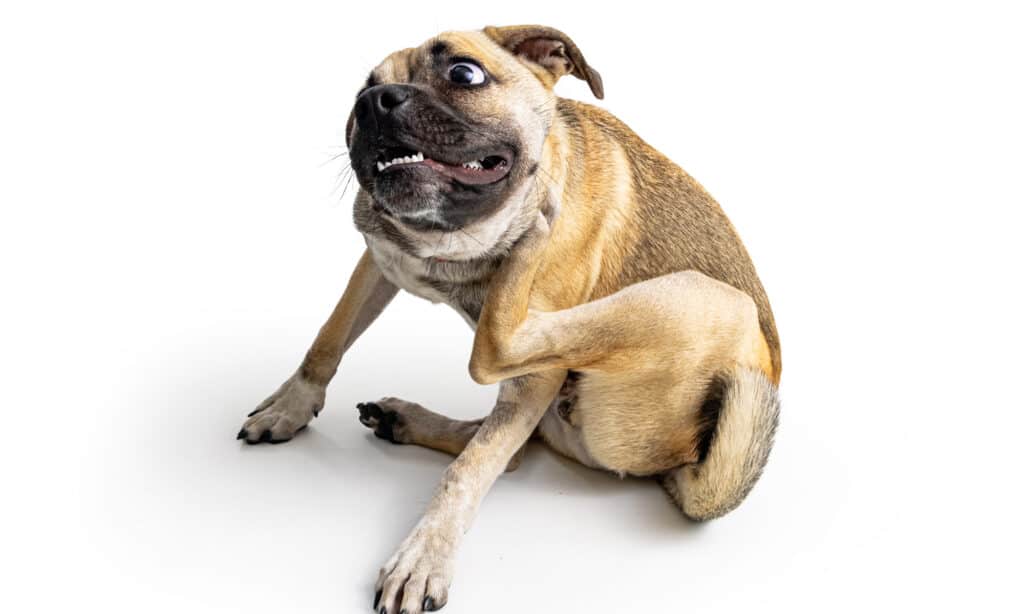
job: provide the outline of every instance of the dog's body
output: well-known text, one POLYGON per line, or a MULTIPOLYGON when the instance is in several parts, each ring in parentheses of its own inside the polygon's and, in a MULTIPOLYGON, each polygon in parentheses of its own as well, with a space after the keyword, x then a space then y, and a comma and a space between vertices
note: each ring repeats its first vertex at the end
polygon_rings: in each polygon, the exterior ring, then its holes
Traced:
POLYGON ((587 465, 624 474, 657 476, 686 514, 698 520, 718 516, 737 506, 757 479, 770 448, 778 410, 775 390, 781 370, 779 343, 768 300, 747 254, 721 209, 693 179, 603 109, 555 97, 550 88, 565 73, 586 79, 600 98, 602 82, 567 36, 550 28, 519 26, 441 35, 417 48, 396 52, 375 69, 359 97, 348 130, 354 168, 362 186, 355 203, 355 221, 368 246, 343 297, 296 374, 255 411, 239 436, 251 442, 286 440, 315 416, 343 353, 400 289, 451 306, 477 330, 469 370, 478 383, 502 382, 496 407, 484 421, 456 421, 394 397, 360 406, 361 421, 386 440, 423 445, 458 455, 420 524, 381 571, 376 604, 393 613, 438 608, 446 599, 455 547, 486 490, 501 471, 515 465, 525 440, 534 432, 556 450, 587 465))

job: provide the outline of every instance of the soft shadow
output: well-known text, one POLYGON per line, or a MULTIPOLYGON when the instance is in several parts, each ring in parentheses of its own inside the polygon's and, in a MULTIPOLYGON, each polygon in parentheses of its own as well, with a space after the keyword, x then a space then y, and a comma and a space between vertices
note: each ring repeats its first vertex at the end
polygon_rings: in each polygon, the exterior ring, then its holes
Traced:
MULTIPOLYGON (((243 454, 258 454, 288 450, 286 456, 298 457, 321 468, 344 484, 346 479, 363 479, 370 475, 386 490, 391 483, 402 483, 409 505, 420 506, 429 499, 444 469, 453 459, 447 454, 411 445, 398 445, 378 439, 358 423, 355 411, 338 399, 328 404, 321 416, 289 442, 277 445, 260 444, 252 446, 233 442, 225 433, 225 445, 235 443, 243 454), (415 485, 410 491, 410 481, 415 485)), ((687 519, 654 478, 619 477, 611 473, 586 467, 553 451, 540 441, 530 441, 520 468, 499 478, 515 483, 517 487, 540 493, 560 492, 588 498, 633 496, 637 501, 628 518, 628 530, 641 531, 653 536, 677 538, 681 535, 694 535, 706 524, 687 519)), ((232 422, 243 422, 246 408, 265 391, 265 382, 259 381, 227 391, 223 389, 226 374, 204 371, 199 381, 192 381, 193 390, 216 392, 232 422)), ((209 423, 222 429, 224 415, 209 423)))
POLYGON ((654 478, 628 476, 623 479, 613 473, 585 466, 554 451, 541 442, 530 442, 521 466, 511 474, 506 474, 506 479, 516 479, 539 491, 553 491, 570 493, 576 496, 603 498, 631 494, 639 497, 640 504, 633 510, 637 513, 629 517, 629 527, 639 529, 660 535, 669 534, 674 537, 700 532, 706 523, 696 522, 685 516, 654 478))

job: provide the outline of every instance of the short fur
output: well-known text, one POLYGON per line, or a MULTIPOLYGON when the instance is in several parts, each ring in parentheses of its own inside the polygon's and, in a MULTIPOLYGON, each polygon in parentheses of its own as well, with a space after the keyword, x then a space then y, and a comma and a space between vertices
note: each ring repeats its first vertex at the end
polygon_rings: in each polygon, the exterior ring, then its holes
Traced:
POLYGON ((736 508, 747 495, 760 476, 772 446, 777 425, 780 406, 776 388, 761 371, 747 368, 737 368, 724 383, 725 393, 709 443, 706 455, 696 464, 687 465, 664 476, 663 484, 670 495, 690 518, 697 520, 711 520, 736 508))
POLYGON ((353 216, 368 245, 345 292, 296 373, 253 413, 238 436, 250 443, 287 441, 316 415, 343 354, 400 289, 455 308, 476 331, 468 370, 476 382, 501 384, 496 405, 482 421, 454 421, 414 403, 389 397, 360 406, 360 420, 382 439, 422 445, 457 455, 419 524, 380 571, 374 605, 390 612, 435 610, 446 602, 455 550, 487 489, 504 469, 514 469, 530 435, 585 465, 618 473, 656 477, 688 517, 705 521, 738 506, 762 473, 777 425, 781 351, 770 305, 750 258, 721 208, 696 181, 604 109, 554 96, 553 85, 565 74, 586 80, 597 97, 603 97, 603 81, 571 38, 545 26, 514 26, 441 34, 419 46, 394 52, 372 71, 356 101, 345 132, 360 187, 353 216), (494 154, 507 163, 504 176, 483 186, 447 180, 429 165, 413 164, 384 173, 376 162, 399 146, 448 164, 494 154), (489 80, 475 87, 457 86, 446 77, 449 65, 467 60, 482 66, 489 80))

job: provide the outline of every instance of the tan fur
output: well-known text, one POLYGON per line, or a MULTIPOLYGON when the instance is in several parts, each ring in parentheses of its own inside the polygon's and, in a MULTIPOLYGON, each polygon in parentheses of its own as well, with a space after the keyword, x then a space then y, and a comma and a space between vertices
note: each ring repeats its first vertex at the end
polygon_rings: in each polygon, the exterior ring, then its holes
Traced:
POLYGON ((354 271, 345 292, 328 320, 321 329, 308 352, 301 368, 301 373, 311 382, 325 386, 335 373, 343 352, 370 323, 366 321, 363 327, 359 327, 361 315, 365 319, 376 315, 367 316, 362 313, 377 300, 390 301, 397 289, 384 279, 368 251, 363 254, 354 271))
MULTIPOLYGON (((691 177, 605 110, 557 97, 551 88, 566 74, 586 80, 597 97, 603 96, 603 81, 568 35, 545 26, 513 26, 473 32, 446 32, 418 46, 394 52, 373 70, 367 84, 413 84, 417 93, 440 98, 445 108, 472 119, 473 128, 518 136, 517 162, 507 176, 509 188, 496 210, 486 209, 457 231, 387 220, 374 205, 375 182, 362 179, 353 217, 369 245, 345 293, 296 374, 261 406, 238 436, 250 442, 276 440, 279 431, 289 437, 315 414, 344 351, 389 301, 398 286, 430 300, 447 302, 477 328, 468 371, 478 383, 501 382, 497 402, 484 420, 454 421, 416 404, 389 397, 361 407, 361 420, 381 437, 458 454, 418 524, 379 573, 375 605, 392 612, 435 609, 446 602, 455 550, 489 487, 504 469, 514 467, 526 441, 536 433, 557 451, 586 465, 625 474, 656 476, 688 517, 707 520, 734 509, 757 481, 770 449, 778 412, 776 388, 781 372, 781 348, 767 296, 737 233, 712 197, 691 177), (491 79, 484 88, 449 87, 431 58, 447 52, 479 63, 491 79)), ((421 221, 445 209, 444 200, 418 207, 416 195, 411 211, 421 221)), ((351 116, 345 134, 350 141, 362 134, 351 116)))
POLYGON ((700 464, 688 464, 673 470, 664 476, 662 484, 692 519, 709 520, 729 512, 741 503, 760 475, 772 446, 779 410, 779 403, 775 386, 762 371, 748 367, 736 367, 729 375, 722 410, 715 429, 715 443, 710 449, 706 458, 700 464))
MULTIPOLYGON (((394 443, 417 445, 456 456, 462 452, 479 429, 484 420, 456 420, 434 412, 419 404, 394 397, 384 397, 374 402, 358 405, 361 412, 361 423, 374 430, 377 435, 394 443)), ((506 470, 513 471, 518 467, 526 447, 522 447, 509 463, 506 470)))
POLYGON ((249 443, 265 442, 278 443, 289 440, 315 417, 323 407, 326 387, 336 371, 343 354, 376 318, 396 294, 398 288, 385 279, 367 250, 362 256, 351 276, 345 291, 326 323, 322 327, 297 372, 251 413, 236 437, 249 443))
POLYGON ((545 369, 572 369, 586 373, 581 398, 594 398, 592 403, 583 402, 575 420, 589 454, 598 464, 616 472, 649 475, 664 472, 686 463, 696 462, 701 429, 700 408, 714 377, 739 365, 759 367, 758 340, 760 336, 756 307, 748 295, 697 272, 680 272, 635 284, 603 298, 559 311, 531 309, 538 301, 546 305, 558 302, 553 297, 536 298, 547 287, 533 278, 550 268, 551 251, 558 249, 562 217, 557 221, 549 236, 543 216, 538 218, 534 232, 507 261, 495 279, 478 326, 469 373, 480 383, 491 383, 545 369))

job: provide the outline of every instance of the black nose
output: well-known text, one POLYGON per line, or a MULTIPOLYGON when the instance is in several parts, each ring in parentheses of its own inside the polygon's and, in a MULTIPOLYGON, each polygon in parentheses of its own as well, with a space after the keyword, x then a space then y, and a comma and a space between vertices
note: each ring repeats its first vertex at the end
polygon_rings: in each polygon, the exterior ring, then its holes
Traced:
POLYGON ((371 87, 365 90, 359 97, 356 104, 356 118, 364 125, 372 116, 378 123, 405 103, 412 95, 411 87, 397 84, 388 84, 371 87))
POLYGON ((387 113, 391 111, 406 101, 410 95, 409 88, 399 85, 382 85, 371 89, 379 90, 374 93, 375 104, 378 112, 387 113))

